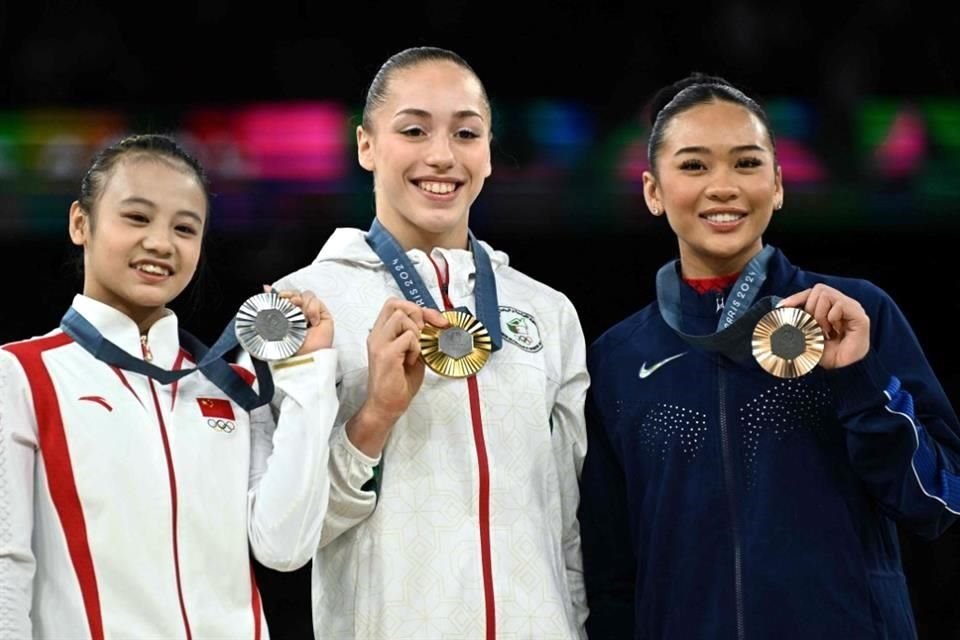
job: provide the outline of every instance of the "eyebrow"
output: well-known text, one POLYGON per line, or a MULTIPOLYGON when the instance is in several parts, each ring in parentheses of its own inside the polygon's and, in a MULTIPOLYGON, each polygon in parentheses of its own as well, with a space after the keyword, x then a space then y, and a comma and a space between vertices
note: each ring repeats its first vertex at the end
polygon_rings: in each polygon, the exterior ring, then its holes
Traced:
MULTIPOLYGON (((394 118, 404 115, 410 115, 418 117, 428 118, 433 117, 431 113, 425 110, 416 108, 407 108, 399 111, 395 114, 394 118)), ((454 117, 460 119, 471 117, 476 117, 482 120, 483 116, 478 112, 468 109, 467 109, 454 112, 454 117)))
MULTIPOLYGON (((140 204, 156 210, 157 206, 151 199, 138 196, 132 196, 122 200, 120 204, 140 204)), ((197 213, 191 210, 179 210, 175 214, 188 217, 193 219, 202 226, 204 223, 202 217, 197 213)))
MULTIPOLYGON (((708 147, 700 146, 690 146, 678 149, 674 155, 678 155, 688 153, 704 154, 708 155, 712 153, 708 147)), ((740 153, 749 151, 762 152, 767 152, 767 149, 758 145, 750 144, 748 145, 742 145, 734 147, 730 151, 731 154, 740 153)))
POLYGON ((123 199, 120 204, 141 204, 152 208, 156 208, 156 204, 152 201, 146 198, 137 196, 134 196, 123 199))
POLYGON ((179 210, 176 215, 180 215, 185 216, 194 220, 198 224, 202 227, 204 224, 204 222, 200 215, 190 210, 179 210))

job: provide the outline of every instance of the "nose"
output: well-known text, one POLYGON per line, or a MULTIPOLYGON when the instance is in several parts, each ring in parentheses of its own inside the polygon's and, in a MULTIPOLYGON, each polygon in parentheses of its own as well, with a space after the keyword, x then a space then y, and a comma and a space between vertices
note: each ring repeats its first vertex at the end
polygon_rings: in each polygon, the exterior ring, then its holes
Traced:
POLYGON ((740 189, 728 173, 729 172, 722 171, 717 174, 715 178, 705 191, 705 195, 712 200, 718 202, 726 203, 736 199, 740 193, 740 189))
POLYGON ((454 166, 455 162, 455 158, 451 140, 445 135, 436 135, 430 142, 425 162, 430 166, 439 169, 448 169, 454 166))
POLYGON ((167 256, 173 253, 173 244, 171 235, 172 231, 156 226, 149 227, 142 241, 144 249, 157 255, 167 256))

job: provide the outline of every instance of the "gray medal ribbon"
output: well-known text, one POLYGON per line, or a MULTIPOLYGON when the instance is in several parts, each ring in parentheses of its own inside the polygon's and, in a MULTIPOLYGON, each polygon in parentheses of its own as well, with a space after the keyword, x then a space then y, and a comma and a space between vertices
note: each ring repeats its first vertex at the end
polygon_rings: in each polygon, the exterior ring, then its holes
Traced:
POLYGON ((725 304, 715 333, 703 335, 687 334, 680 329, 681 321, 680 289, 683 284, 679 274, 679 261, 675 260, 666 264, 658 271, 656 280, 657 298, 661 315, 669 327, 680 337, 693 346, 709 351, 719 352, 738 362, 748 361, 752 356, 751 340, 754 328, 761 317, 776 307, 780 297, 769 296, 756 300, 759 291, 766 279, 768 263, 776 249, 768 245, 749 261, 734 284, 725 304))

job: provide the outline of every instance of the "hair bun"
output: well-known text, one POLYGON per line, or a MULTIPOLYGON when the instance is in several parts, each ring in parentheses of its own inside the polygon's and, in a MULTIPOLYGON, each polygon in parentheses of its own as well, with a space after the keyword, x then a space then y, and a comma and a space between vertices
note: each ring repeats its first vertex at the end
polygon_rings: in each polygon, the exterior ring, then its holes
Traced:
POLYGON ((689 87, 699 85, 716 85, 734 88, 727 80, 721 77, 706 74, 699 72, 694 72, 686 77, 663 87, 656 92, 650 102, 650 124, 653 125, 659 112, 666 106, 681 92, 689 87))

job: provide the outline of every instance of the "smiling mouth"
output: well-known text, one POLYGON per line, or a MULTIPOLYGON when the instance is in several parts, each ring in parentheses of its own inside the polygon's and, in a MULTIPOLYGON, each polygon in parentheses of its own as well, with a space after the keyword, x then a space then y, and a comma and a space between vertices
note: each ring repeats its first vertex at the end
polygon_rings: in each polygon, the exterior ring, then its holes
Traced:
POLYGON ((442 181, 419 180, 414 182, 419 189, 428 193, 436 195, 446 195, 456 191, 459 187, 461 183, 442 181))
POLYGON ((719 213, 701 214, 700 217, 710 222, 720 224, 727 224, 736 222, 746 217, 746 214, 742 213, 726 212, 717 212, 719 213))
POLYGON ((159 265, 148 263, 142 263, 140 264, 134 265, 134 268, 147 274, 159 276, 168 276, 172 275, 172 271, 165 267, 159 265))

